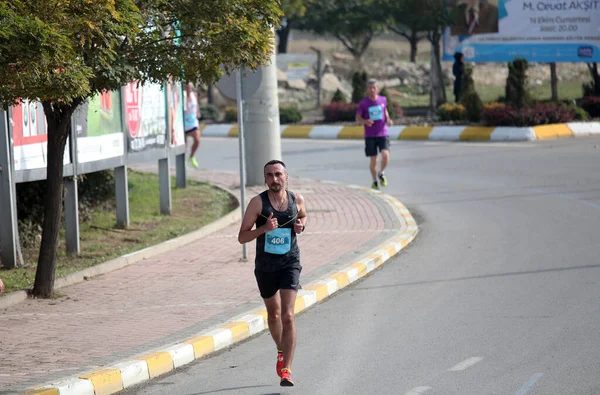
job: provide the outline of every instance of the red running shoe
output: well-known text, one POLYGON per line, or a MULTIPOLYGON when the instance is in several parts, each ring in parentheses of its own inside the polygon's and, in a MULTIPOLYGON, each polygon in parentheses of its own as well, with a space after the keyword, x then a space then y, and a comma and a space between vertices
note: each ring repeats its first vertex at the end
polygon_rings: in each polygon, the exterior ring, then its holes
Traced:
POLYGON ((281 370, 281 377, 280 386, 285 387, 289 387, 294 386, 294 383, 291 377, 291 373, 290 369, 286 368, 285 368, 281 370))
POLYGON ((283 352, 278 350, 277 358, 276 369, 278 376, 281 377, 281 370, 283 369, 284 365, 284 359, 283 352))

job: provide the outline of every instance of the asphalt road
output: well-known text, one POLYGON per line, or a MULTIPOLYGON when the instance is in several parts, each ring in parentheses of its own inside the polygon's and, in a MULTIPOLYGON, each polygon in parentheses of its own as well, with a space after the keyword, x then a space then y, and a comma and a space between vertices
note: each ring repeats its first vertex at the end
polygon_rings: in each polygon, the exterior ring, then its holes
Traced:
MULTIPOLYGON (((387 192, 398 198, 410 209, 420 226, 420 234, 412 244, 380 270, 297 317, 298 343, 293 373, 297 386, 290 389, 280 389, 274 369, 275 353, 268 333, 165 377, 128 391, 137 394, 446 394, 467 395, 500 394, 600 394, 600 139, 572 139, 552 142, 514 143, 467 143, 393 142, 387 192)), ((361 142, 325 142, 284 140, 282 151, 291 175, 369 185, 370 180, 361 142)), ((201 167, 236 170, 238 165, 236 139, 204 139, 198 157, 201 167)))

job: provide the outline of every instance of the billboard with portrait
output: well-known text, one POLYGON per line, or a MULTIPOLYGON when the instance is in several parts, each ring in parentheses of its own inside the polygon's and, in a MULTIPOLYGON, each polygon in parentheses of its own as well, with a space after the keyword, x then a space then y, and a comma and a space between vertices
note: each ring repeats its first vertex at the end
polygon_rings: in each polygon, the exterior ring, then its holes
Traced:
POLYGON ((77 134, 77 142, 78 162, 85 163, 121 156, 124 154, 124 140, 121 113, 121 103, 119 91, 115 92, 105 92, 95 96, 80 106, 74 116, 75 126, 77 134))
MULTIPOLYGON (((47 123, 43 107, 41 103, 25 99, 10 108, 9 126, 13 136, 13 157, 14 169, 17 171, 44 168, 47 166, 47 123)), ((69 146, 68 140, 65 148, 64 163, 70 163, 69 146)))
POLYGON ((550 63, 555 62, 600 62, 600 0, 447 0, 448 10, 454 20, 453 24, 444 30, 443 60, 453 60, 453 55, 457 52, 463 53, 466 61, 483 62, 504 62, 511 61, 518 57, 534 62, 550 63))
POLYGON ((125 86, 124 90, 126 114, 126 123, 128 146, 128 152, 139 152, 151 149, 161 148, 165 147, 167 135, 166 100, 166 96, 162 85, 149 83, 142 85, 134 82, 125 86))

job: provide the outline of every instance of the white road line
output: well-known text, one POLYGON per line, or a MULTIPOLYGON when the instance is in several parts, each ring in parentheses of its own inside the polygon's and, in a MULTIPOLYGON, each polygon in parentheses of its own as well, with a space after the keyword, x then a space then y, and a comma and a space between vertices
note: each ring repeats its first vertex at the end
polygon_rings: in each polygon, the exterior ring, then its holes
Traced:
POLYGON ((405 395, 419 395, 424 393, 430 389, 431 389, 431 387, 423 386, 419 387, 416 387, 405 393, 405 395))
POLYGON ((461 371, 466 369, 474 365, 482 360, 484 358, 478 357, 472 357, 461 362, 452 367, 452 368, 448 369, 448 371, 461 371))
POLYGON ((543 375, 543 373, 534 373, 530 378, 527 383, 526 383, 521 387, 519 391, 515 392, 514 395, 523 395, 527 393, 543 375))

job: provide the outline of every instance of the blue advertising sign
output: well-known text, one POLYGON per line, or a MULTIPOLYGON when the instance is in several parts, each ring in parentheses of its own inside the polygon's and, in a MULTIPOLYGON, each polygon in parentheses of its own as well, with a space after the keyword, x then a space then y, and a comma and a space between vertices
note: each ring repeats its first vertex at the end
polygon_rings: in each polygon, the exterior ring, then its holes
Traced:
POLYGON ((518 56, 532 62, 550 63, 555 62, 600 62, 600 0, 447 0, 449 9, 454 17, 454 24, 444 30, 444 43, 443 60, 451 61, 456 52, 463 53, 466 61, 481 62, 509 62, 518 56))

